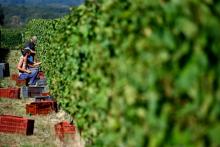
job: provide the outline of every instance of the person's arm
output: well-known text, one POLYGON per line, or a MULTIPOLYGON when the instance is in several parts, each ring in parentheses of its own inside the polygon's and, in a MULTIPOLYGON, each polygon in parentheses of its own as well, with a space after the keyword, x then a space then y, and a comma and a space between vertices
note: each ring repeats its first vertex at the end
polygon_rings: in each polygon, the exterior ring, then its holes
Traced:
POLYGON ((31 49, 31 53, 36 54, 36 51, 35 51, 31 49))
POLYGON ((42 63, 40 62, 35 62, 32 64, 28 64, 28 66, 33 68, 38 66, 42 63))
POLYGON ((41 62, 36 62, 35 61, 34 66, 37 66, 41 64, 41 62))
POLYGON ((17 69, 20 71, 26 72, 27 73, 31 73, 31 71, 26 69, 25 69, 23 65, 26 64, 24 62, 24 58, 21 58, 18 63, 17 65, 17 69))
POLYGON ((35 67, 34 64, 28 64, 28 67, 34 68, 35 67))

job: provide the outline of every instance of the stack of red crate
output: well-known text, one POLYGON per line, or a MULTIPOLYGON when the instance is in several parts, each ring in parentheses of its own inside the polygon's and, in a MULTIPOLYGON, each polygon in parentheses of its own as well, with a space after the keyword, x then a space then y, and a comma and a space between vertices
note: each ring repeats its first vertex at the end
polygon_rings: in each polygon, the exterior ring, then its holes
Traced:
POLYGON ((33 134, 34 126, 34 120, 29 119, 21 117, 9 115, 0 115, 0 132, 9 133, 17 133, 25 135, 31 135, 33 134))
POLYGON ((0 88, 0 97, 4 98, 19 99, 20 97, 20 88, 0 88))
POLYGON ((55 130, 56 136, 58 136, 60 140, 61 140, 63 141, 65 137, 65 136, 69 135, 74 139, 76 131, 76 127, 68 122, 66 121, 62 121, 64 122, 61 122, 55 125, 55 130))
POLYGON ((54 101, 40 101, 36 102, 32 102, 31 104, 27 104, 26 107, 26 113, 29 114, 35 115, 38 114, 44 114, 44 115, 48 114, 53 111, 57 112, 57 103, 54 101))

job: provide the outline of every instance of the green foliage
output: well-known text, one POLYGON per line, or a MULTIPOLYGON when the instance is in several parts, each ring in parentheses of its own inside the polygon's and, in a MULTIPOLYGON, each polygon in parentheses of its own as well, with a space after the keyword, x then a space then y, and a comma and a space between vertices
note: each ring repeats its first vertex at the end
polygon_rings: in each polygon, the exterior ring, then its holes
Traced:
MULTIPOLYGON (((40 42, 47 49, 39 48, 44 55, 43 60, 51 91, 64 109, 70 113, 77 122, 78 126, 86 140, 93 146, 200 146, 220 146, 218 139, 220 135, 219 131, 220 101, 220 65, 219 61, 220 49, 219 41, 220 35, 220 3, 216 1, 200 1, 196 0, 174 1, 164 1, 118 0, 100 1, 86 3, 72 10, 71 14, 62 20, 52 22, 50 29, 31 29, 37 31, 42 38, 40 42)), ((31 27, 45 28, 47 23, 33 23, 31 27)))
POLYGON ((0 38, 1 44, 1 48, 7 48, 14 49, 19 48, 22 42, 22 35, 23 29, 21 28, 5 28, 1 27, 0 29, 0 33, 1 37, 0 38))
POLYGON ((33 36, 37 36, 37 47, 36 45, 37 56, 43 60, 45 60, 48 56, 45 55, 46 52, 49 48, 51 43, 50 40, 52 40, 52 35, 54 28, 55 30, 56 23, 59 20, 53 20, 37 19, 33 19, 27 23, 24 35, 24 40, 23 42, 30 40, 31 37, 33 36))

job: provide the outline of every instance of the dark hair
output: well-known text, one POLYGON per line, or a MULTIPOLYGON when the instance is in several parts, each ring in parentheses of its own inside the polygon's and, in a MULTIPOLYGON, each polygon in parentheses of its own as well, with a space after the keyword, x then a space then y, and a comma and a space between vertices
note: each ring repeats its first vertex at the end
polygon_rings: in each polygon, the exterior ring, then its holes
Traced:
POLYGON ((26 54, 31 52, 31 50, 30 49, 26 49, 26 48, 22 51, 22 55, 25 56, 26 54))

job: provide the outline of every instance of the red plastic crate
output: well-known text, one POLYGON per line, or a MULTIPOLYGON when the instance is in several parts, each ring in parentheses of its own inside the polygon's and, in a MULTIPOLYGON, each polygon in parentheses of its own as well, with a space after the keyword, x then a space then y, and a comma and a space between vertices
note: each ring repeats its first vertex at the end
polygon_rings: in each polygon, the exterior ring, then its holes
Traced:
POLYGON ((31 104, 27 104, 26 107, 26 113, 29 114, 35 115, 38 114, 48 114, 53 111, 57 112, 57 103, 54 101, 41 101, 37 102, 32 102, 31 104))
POLYGON ((61 122, 55 125, 55 130, 56 136, 58 136, 60 140, 64 140, 64 137, 68 134, 69 136, 70 134, 73 139, 74 139, 76 132, 76 127, 68 122, 66 121, 62 121, 64 122, 61 122))
POLYGON ((44 78, 45 80, 45 76, 39 76, 39 79, 43 80, 44 78))
POLYGON ((37 77, 41 79, 45 79, 45 75, 44 72, 40 71, 37 76, 37 77))
POLYGON ((43 71, 39 71, 38 76, 45 76, 44 72, 43 71))
POLYGON ((33 134, 34 126, 34 120, 29 119, 21 117, 9 115, 0 115, 0 132, 9 133, 17 133, 27 135, 31 135, 33 134))
POLYGON ((45 92, 41 93, 41 96, 50 96, 50 93, 48 92, 45 92))
POLYGON ((0 88, 0 97, 4 98, 19 99, 20 97, 20 88, 0 88))
POLYGON ((35 105, 30 104, 26 104, 26 114, 30 114, 34 115, 38 114, 37 111, 37 106, 35 105))
POLYGON ((37 108, 42 109, 50 108, 49 107, 49 105, 51 109, 52 107, 52 111, 53 109, 56 113, 57 111, 57 102, 52 100, 47 100, 47 101, 33 102, 32 103, 32 104, 36 104, 40 107, 37 108))
POLYGON ((50 107, 47 108, 41 109, 38 110, 38 114, 46 115, 54 110, 50 107))
POLYGON ((29 114, 35 115, 40 114, 44 115, 48 114, 54 110, 49 106, 48 106, 45 108, 39 108, 38 105, 30 104, 31 105, 26 105, 26 113, 29 114))
POLYGON ((3 98, 8 97, 8 89, 6 88, 0 88, 0 97, 5 97, 3 98))
POLYGON ((16 79, 16 86, 26 86, 26 82, 28 82, 26 80, 16 79))
POLYGON ((16 80, 18 79, 19 75, 17 74, 12 74, 11 76, 11 80, 17 81, 16 80))

